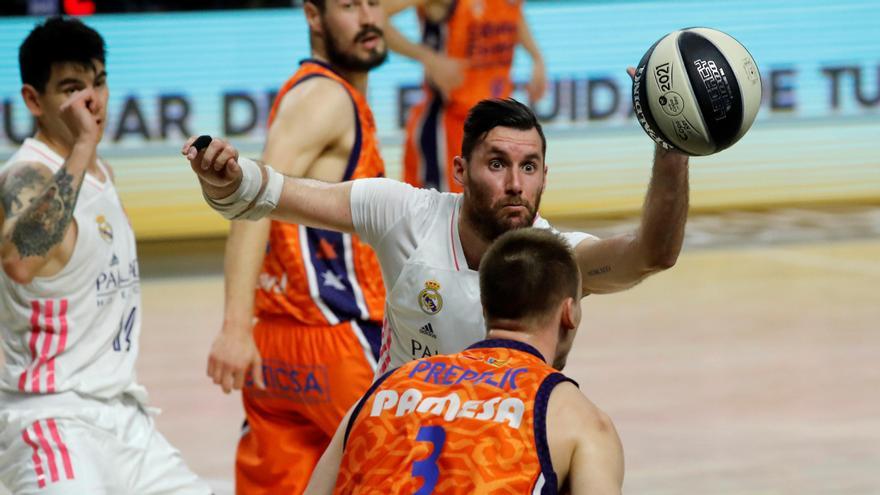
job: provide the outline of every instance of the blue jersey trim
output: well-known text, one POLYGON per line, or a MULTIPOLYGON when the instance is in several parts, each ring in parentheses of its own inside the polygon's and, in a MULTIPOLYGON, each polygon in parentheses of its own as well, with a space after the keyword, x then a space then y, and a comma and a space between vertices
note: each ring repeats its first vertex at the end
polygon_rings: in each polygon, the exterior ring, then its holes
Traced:
POLYGON ((559 383, 570 382, 577 386, 577 383, 560 373, 553 373, 545 378, 539 388, 534 400, 534 430, 536 449, 545 482, 540 495, 553 495, 557 494, 558 479, 552 465, 546 427, 547 411, 550 394, 559 383))
POLYGON ((388 371, 374 382, 357 404, 353 410, 346 427, 343 444, 343 451, 345 447, 354 423, 367 400, 371 397, 378 387, 393 373, 400 368, 395 368, 388 371))
POLYGON ((517 350, 531 354, 546 362, 546 360, 542 354, 534 347, 526 343, 507 339, 499 339, 487 339, 471 345, 466 349, 493 348, 505 348, 517 350))

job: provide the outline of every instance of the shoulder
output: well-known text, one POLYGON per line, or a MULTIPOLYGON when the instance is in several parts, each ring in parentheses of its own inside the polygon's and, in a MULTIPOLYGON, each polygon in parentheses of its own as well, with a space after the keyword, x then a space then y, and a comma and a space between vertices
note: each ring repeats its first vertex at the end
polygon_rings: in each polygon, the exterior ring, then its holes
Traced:
POLYGON ((548 406, 548 415, 553 417, 553 429, 566 436, 581 437, 598 433, 610 434, 615 432, 612 420, 609 416, 585 396, 581 390, 572 382, 564 381, 555 386, 550 396, 548 406))
POLYGON ((329 77, 317 75, 300 82, 284 94, 278 108, 277 118, 292 115, 301 116, 308 112, 315 112, 308 114, 310 118, 320 118, 327 115, 338 117, 337 112, 346 110, 351 111, 352 107, 351 96, 343 84, 329 77))

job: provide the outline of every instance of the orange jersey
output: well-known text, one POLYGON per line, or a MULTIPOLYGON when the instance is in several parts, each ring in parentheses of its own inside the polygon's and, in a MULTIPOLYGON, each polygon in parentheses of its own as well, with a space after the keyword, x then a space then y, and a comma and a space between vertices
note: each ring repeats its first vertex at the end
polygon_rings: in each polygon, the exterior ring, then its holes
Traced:
POLYGON ((411 362, 379 379, 354 409, 346 431, 346 442, 335 490, 335 494, 492 494, 557 493, 557 480, 552 467, 546 436, 546 410, 550 393, 555 385, 568 379, 544 362, 537 350, 526 344, 508 340, 493 339, 480 342, 457 354, 436 356, 411 362))
POLYGON ((423 12, 418 12, 423 28, 423 43, 447 56, 467 60, 463 84, 453 91, 447 104, 459 113, 466 114, 469 109, 483 99, 493 97, 506 98, 511 94, 513 87, 510 77, 515 48, 519 41, 518 26, 522 19, 522 0, 453 0, 448 17, 440 23, 432 23, 426 19, 423 12))
MULTIPOLYGON (((258 317, 284 316, 294 325, 309 326, 335 325, 350 320, 382 322, 385 291, 378 261, 372 249, 360 240, 357 236, 299 225, 272 221, 268 246, 259 280, 256 296, 256 311, 258 317)), ((351 98, 355 111, 356 134, 343 181, 360 178, 385 176, 384 164, 380 154, 374 119, 365 96, 352 86, 328 66, 317 60, 305 60, 298 71, 280 89, 269 116, 270 126, 283 96, 298 84, 313 77, 324 77, 334 80, 343 86, 351 98)), ((370 343, 378 349, 378 341, 370 343)))

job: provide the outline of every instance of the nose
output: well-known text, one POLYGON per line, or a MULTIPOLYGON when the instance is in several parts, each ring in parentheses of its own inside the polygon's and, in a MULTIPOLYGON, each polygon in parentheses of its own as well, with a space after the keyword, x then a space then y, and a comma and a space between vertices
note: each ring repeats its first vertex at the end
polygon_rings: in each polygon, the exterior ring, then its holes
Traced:
POLYGON ((375 24, 376 16, 371 5, 368 0, 364 0, 359 3, 360 23, 362 25, 371 25, 375 24))
POLYGON ((512 166, 507 168, 508 172, 506 175, 505 188, 505 192, 509 195, 518 196, 522 194, 522 176, 521 178, 522 170, 518 167, 512 166))

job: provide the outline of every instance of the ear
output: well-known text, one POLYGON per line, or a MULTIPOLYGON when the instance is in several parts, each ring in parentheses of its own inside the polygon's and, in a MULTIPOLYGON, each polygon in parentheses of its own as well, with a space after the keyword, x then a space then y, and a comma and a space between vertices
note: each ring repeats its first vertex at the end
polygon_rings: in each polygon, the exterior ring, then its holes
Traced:
POLYGON ((454 167, 454 178, 457 183, 463 186, 465 182, 464 177, 466 165, 465 160, 460 156, 456 156, 453 161, 454 167))
POLYGON ((544 193, 547 182, 547 178, 549 170, 548 164, 544 163, 543 181, 541 189, 541 193, 543 194, 544 193))
POLYGON ((36 118, 42 116, 42 106, 39 98, 40 94, 32 85, 24 84, 21 89, 21 95, 29 111, 36 118))
POLYGON ((569 297, 562 302, 562 309, 560 317, 560 326, 567 331, 578 329, 577 328, 580 322, 580 303, 573 298, 569 297))
POLYGON ((303 6, 307 22, 311 31, 315 33, 321 33, 322 31, 321 13, 317 6, 310 2, 304 2, 303 6))

